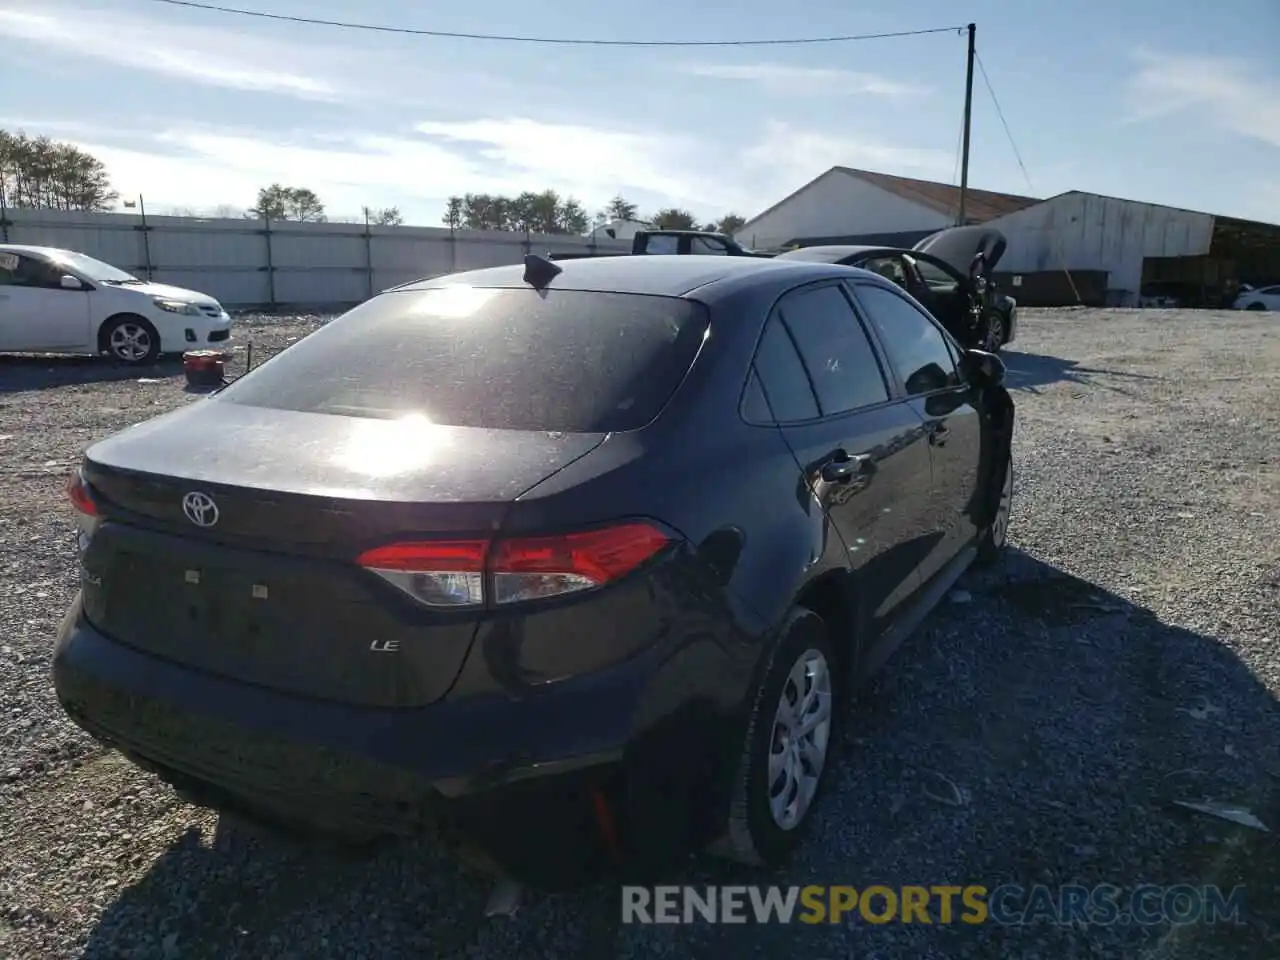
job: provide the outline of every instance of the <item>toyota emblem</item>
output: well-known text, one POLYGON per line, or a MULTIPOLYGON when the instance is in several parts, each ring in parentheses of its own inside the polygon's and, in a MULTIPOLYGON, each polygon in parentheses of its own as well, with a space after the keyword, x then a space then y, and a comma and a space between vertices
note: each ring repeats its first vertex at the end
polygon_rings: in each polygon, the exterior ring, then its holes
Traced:
POLYGON ((185 495, 182 502, 184 514, 194 524, 201 527, 210 527, 217 523, 219 516, 219 511, 213 499, 207 494, 196 490, 185 495))

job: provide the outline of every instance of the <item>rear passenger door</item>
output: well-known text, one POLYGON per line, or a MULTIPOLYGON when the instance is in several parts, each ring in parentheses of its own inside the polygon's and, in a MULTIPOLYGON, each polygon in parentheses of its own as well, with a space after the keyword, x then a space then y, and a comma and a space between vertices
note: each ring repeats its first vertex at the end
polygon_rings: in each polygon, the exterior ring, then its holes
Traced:
POLYGON ((921 584, 917 569, 929 551, 930 463, 922 422, 910 406, 895 397, 874 348, 838 280, 797 287, 779 299, 767 322, 753 368, 767 408, 794 454, 806 483, 844 541, 851 568, 857 573, 860 598, 875 633, 883 629, 892 611, 921 584))
POLYGON ((960 551, 973 542, 978 529, 982 454, 982 429, 978 390, 963 380, 957 366, 955 348, 933 317, 892 288, 863 281, 852 286, 858 305, 871 324, 889 360, 891 374, 907 397, 907 402, 924 422, 932 464, 933 483, 931 528, 937 542, 921 572, 926 581, 941 570, 960 551))

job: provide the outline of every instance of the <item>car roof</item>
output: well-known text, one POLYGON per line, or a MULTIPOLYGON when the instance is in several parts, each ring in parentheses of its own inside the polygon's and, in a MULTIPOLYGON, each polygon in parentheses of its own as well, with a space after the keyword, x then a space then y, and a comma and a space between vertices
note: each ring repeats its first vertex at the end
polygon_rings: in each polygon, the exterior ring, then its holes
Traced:
MULTIPOLYGON (((813 262, 821 262, 827 258, 840 259, 863 252, 882 251, 897 249, 874 245, 825 245, 821 246, 803 247, 780 254, 779 257, 802 262, 808 260, 807 254, 814 254, 819 255, 813 262)), ((911 252, 903 250, 904 254, 911 252)))
MULTIPOLYGON (((555 261, 563 270, 551 280, 547 287, 586 291, 681 297, 697 292, 699 300, 726 295, 763 280, 802 282, 827 276, 852 276, 867 273, 852 267, 803 261, 712 255, 620 255, 555 261)), ((461 284, 493 288, 525 288, 524 265, 520 264, 487 268, 412 282, 393 288, 394 292, 424 290, 461 284)))
POLYGON ((0 251, 6 252, 44 255, 69 252, 60 248, 36 245, 4 243, 0 245, 0 251))

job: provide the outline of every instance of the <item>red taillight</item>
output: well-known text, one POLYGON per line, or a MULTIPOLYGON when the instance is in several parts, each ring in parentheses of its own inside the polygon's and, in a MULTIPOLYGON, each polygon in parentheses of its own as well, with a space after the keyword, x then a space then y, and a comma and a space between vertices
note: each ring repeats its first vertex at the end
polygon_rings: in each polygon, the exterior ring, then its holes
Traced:
POLYGON ((592 530, 553 536, 495 541, 408 541, 375 548, 360 555, 358 563, 428 606, 460 608, 485 604, 487 582, 493 604, 501 604, 557 596, 604 585, 627 575, 666 547, 670 541, 666 534, 648 523, 632 522, 592 530))
POLYGON ((367 568, 383 570, 453 572, 482 572, 488 545, 483 541, 425 541, 397 543, 368 550, 358 558, 358 562, 367 568))
POLYGON ((98 517, 99 513, 88 486, 79 467, 68 478, 66 482, 66 493, 73 507, 82 514, 88 517, 98 517))
POLYGON ((666 535, 652 526, 642 523, 629 523, 599 529, 556 536, 501 541, 496 544, 490 561, 495 603, 506 603, 557 595, 600 586, 624 576, 655 555, 669 542, 666 535))

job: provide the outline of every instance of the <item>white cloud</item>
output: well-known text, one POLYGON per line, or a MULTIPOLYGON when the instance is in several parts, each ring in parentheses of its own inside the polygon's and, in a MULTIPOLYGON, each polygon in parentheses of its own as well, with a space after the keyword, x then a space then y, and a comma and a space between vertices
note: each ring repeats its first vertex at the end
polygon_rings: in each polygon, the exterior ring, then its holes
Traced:
POLYGON ((223 204, 249 206, 261 186, 277 181, 315 189, 333 216, 355 216, 363 206, 398 205, 410 223, 435 224, 446 196, 468 192, 515 193, 549 188, 577 198, 594 211, 619 192, 647 210, 669 205, 686 207, 705 218, 735 210, 745 215, 762 209, 837 163, 922 173, 949 173, 953 159, 944 152, 902 147, 772 123, 765 126, 762 136, 743 145, 729 168, 720 163, 726 147, 675 134, 540 122, 526 117, 481 119, 462 123, 420 122, 411 133, 359 132, 319 135, 300 132, 181 127, 155 133, 75 127, 64 136, 101 159, 122 196, 145 194, 149 209, 190 208, 206 211, 223 204))
POLYGON ((1266 74, 1248 61, 1223 58, 1163 55, 1144 49, 1134 55, 1141 67, 1130 81, 1127 92, 1128 122, 1146 121, 1185 111, 1196 111, 1215 124, 1234 133, 1280 147, 1280 77, 1266 74))
POLYGON ((448 195, 453 185, 471 183, 474 172, 464 158, 426 143, 374 135, 355 135, 340 140, 278 137, 240 132, 172 130, 124 148, 75 138, 76 143, 103 161, 117 190, 124 196, 144 193, 150 208, 187 207, 206 210, 225 203, 247 208, 253 203, 259 188, 273 182, 310 187, 320 195, 332 216, 355 216, 363 206, 410 205, 448 195))
POLYGON ((74 128, 65 137, 101 159, 122 196, 144 193, 149 207, 212 208, 220 204, 250 205, 260 186, 277 181, 311 187, 321 196, 331 214, 353 216, 364 206, 399 205, 411 221, 436 223, 443 198, 455 193, 478 192, 509 194, 550 188, 578 198, 592 210, 620 192, 642 203, 665 202, 701 206, 705 203, 699 183, 703 171, 686 174, 680 139, 654 135, 542 123, 524 118, 478 120, 465 123, 423 123, 413 135, 361 132, 328 135, 183 127, 152 134, 134 132, 121 139, 116 131, 74 128))
POLYGON ((340 98, 336 85, 300 67, 324 52, 223 30, 175 26, 155 20, 125 16, 115 11, 42 6, 26 9, 0 9, 0 37, 66 54, 216 87, 283 94, 306 99, 328 101, 340 98))
POLYGON ((955 157, 945 151, 902 146, 849 134, 832 135, 817 131, 798 129, 779 120, 767 123, 763 137, 743 153, 742 162, 760 183, 769 185, 765 191, 766 202, 758 202, 750 209, 761 210, 831 167, 839 165, 865 168, 889 173, 904 172, 912 175, 948 177, 954 168, 955 157))
POLYGON ((479 120, 457 123, 420 123, 416 129, 421 133, 449 143, 474 145, 486 162, 483 167, 499 179, 524 185, 522 189, 552 188, 603 203, 619 191, 636 190, 672 197, 674 202, 696 202, 708 171, 697 169, 697 144, 687 138, 662 133, 613 130, 577 125, 543 123, 525 118, 479 120))
POLYGON ((748 64, 690 64, 677 67, 680 72, 693 76, 734 81, 755 83, 784 92, 820 93, 830 95, 858 95, 867 94, 899 99, 928 95, 928 87, 898 81, 876 74, 833 68, 802 67, 776 63, 752 63, 748 64))

